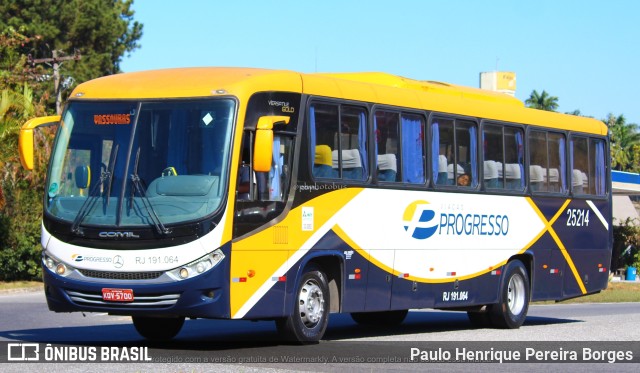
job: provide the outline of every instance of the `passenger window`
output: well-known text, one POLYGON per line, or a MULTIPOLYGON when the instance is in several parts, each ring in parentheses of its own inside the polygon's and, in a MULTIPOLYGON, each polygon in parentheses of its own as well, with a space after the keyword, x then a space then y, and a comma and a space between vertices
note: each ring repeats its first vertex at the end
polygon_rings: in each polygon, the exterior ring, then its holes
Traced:
POLYGON ((577 136, 572 136, 570 143, 570 161, 572 194, 588 194, 602 196, 606 195, 606 169, 605 146, 604 141, 600 139, 589 138, 577 136))
POLYGON ((589 163, 588 150, 588 142, 586 137, 577 137, 573 136, 571 142, 570 148, 571 160, 571 189, 573 194, 591 194, 590 187, 589 163))
POLYGON ((469 121, 438 118, 431 124, 432 134, 433 178, 436 185, 456 185, 464 187, 474 187, 478 185, 477 168, 477 154, 476 131, 475 123, 469 121))
POLYGON ((374 118, 376 146, 378 180, 384 182, 400 182, 416 184, 423 184, 425 180, 424 131, 424 120, 421 116, 389 111, 377 111, 374 118))
POLYGON ((562 134, 544 131, 530 130, 529 149, 530 162, 529 171, 530 188, 534 192, 541 192, 564 193, 566 190, 566 184, 565 177, 566 173, 565 158, 565 139, 562 134))
POLYGON ((603 196, 606 195, 606 167, 605 144, 604 140, 598 139, 590 139, 591 159, 590 174, 593 175, 593 193, 599 196, 603 196))
POLYGON ((346 105, 326 104, 313 104, 310 109, 311 143, 311 148, 313 152, 313 161, 312 175, 317 178, 329 178, 359 180, 364 180, 368 177, 366 114, 363 109, 346 105))
POLYGON ((483 128, 483 153, 484 157, 483 162, 485 187, 489 189, 502 189, 523 191, 525 183, 524 174, 524 151, 523 140, 524 138, 522 129, 514 127, 497 125, 485 125, 483 128))
POLYGON ((393 182, 401 180, 398 166, 401 161, 398 150, 400 145, 399 138, 399 129, 400 125, 399 120, 400 115, 396 112, 376 111, 374 121, 377 161, 377 168, 378 180, 384 182, 393 182))

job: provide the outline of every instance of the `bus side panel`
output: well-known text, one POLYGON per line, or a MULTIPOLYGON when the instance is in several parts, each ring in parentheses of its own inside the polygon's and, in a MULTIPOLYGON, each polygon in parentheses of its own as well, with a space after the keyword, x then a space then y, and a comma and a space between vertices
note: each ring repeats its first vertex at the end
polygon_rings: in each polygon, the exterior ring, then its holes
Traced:
POLYGON ((566 263, 564 279, 563 299, 596 292, 607 287, 611 250, 608 231, 611 227, 606 218, 610 213, 608 202, 604 200, 595 200, 591 201, 576 199, 571 201, 567 207, 552 226, 565 249, 562 253, 565 257, 566 263))
POLYGON ((342 240, 330 229, 314 246, 306 255, 293 265, 287 274, 287 297, 285 313, 289 314, 294 297, 299 278, 304 274, 303 270, 311 266, 320 267, 329 276, 339 274, 341 282, 337 284, 340 288, 340 300, 331 299, 332 303, 339 301, 343 312, 360 312, 364 310, 366 293, 368 260, 342 240), (335 260, 324 260, 328 258, 335 258, 340 257, 341 265, 335 260), (332 263, 335 267, 327 268, 327 263, 332 263), (319 264, 308 264, 315 261, 319 264))
POLYGON ((558 299, 562 294, 565 259, 557 245, 549 233, 545 232, 541 238, 533 245, 530 251, 534 253, 534 258, 531 283, 532 291, 531 290, 532 301, 536 301, 554 299, 558 299))
POLYGON ((275 318, 284 316, 284 312, 285 306, 284 302, 286 291, 286 278, 289 276, 274 276, 271 280, 274 284, 260 299, 243 318, 248 319, 275 318))
MULTIPOLYGON (((393 274, 371 262, 368 265, 367 277, 366 300, 365 311, 385 311, 390 309, 392 296, 393 274)), ((394 254, 394 250, 385 250, 377 249, 375 255, 379 258, 388 258, 386 262, 393 263, 394 254)))
POLYGON ((285 283, 282 279, 285 274, 273 273, 279 266, 287 261, 288 250, 284 249, 274 249, 234 250, 232 257, 230 292, 232 301, 234 296, 243 299, 248 299, 259 294, 258 289, 264 286, 269 286, 269 290, 260 297, 258 301, 243 317, 247 319, 280 317, 284 316, 285 283))
POLYGON ((432 289, 434 300, 433 308, 443 309, 463 307, 496 303, 498 299, 499 284, 501 279, 500 268, 496 268, 496 271, 492 271, 473 278, 456 282, 452 282, 432 284, 426 284, 432 289))

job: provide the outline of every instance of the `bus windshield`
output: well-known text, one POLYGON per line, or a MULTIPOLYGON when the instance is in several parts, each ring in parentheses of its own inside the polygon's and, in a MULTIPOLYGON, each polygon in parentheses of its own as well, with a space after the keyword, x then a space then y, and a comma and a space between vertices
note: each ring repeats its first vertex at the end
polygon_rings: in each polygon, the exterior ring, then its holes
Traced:
POLYGON ((52 155, 47 188, 46 212, 58 218, 73 223, 73 231, 82 225, 133 227, 148 226, 163 227, 168 224, 197 220, 213 213, 220 207, 228 171, 231 129, 234 118, 235 102, 229 99, 210 100, 165 100, 161 102, 137 102, 133 101, 87 102, 71 101, 63 116, 52 155))

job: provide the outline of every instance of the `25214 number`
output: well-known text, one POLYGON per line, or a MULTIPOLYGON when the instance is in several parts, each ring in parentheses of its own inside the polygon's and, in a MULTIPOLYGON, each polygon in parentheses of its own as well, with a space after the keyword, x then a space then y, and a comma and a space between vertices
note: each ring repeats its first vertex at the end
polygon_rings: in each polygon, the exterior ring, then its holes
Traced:
POLYGON ((589 226, 589 216, 590 210, 586 209, 569 209, 566 211, 567 217, 567 221, 566 225, 570 227, 578 227, 589 226))

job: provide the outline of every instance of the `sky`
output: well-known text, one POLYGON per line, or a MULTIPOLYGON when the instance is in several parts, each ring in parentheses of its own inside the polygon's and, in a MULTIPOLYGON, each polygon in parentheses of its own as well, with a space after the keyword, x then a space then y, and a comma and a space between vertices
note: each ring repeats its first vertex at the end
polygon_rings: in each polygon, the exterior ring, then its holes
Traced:
POLYGON ((121 69, 125 72, 164 68, 198 66, 229 66, 292 70, 305 73, 380 71, 419 80, 433 80, 478 88, 480 72, 507 71, 516 73, 516 97, 524 101, 534 89, 558 97, 559 112, 580 111, 582 115, 603 119, 610 113, 623 114, 629 123, 640 123, 640 1, 632 0, 392 0, 134 0, 134 19, 144 25, 140 47, 122 59, 121 69))

